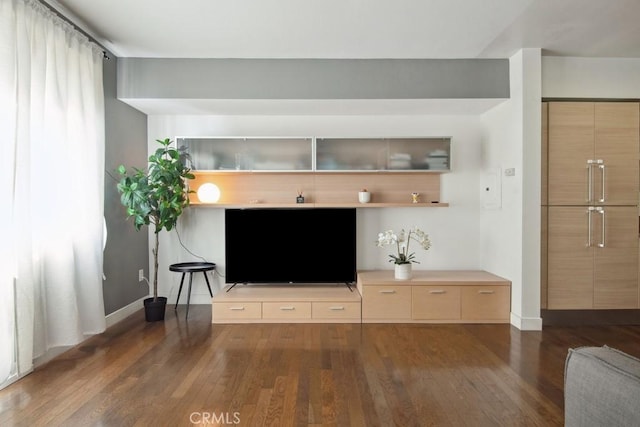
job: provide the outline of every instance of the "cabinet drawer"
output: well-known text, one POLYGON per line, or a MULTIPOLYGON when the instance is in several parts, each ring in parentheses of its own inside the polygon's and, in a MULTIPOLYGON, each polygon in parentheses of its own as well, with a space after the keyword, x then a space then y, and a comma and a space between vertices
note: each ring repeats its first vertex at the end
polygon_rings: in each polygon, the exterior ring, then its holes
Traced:
POLYGON ((352 302, 312 302, 312 319, 360 319, 361 315, 361 307, 360 303, 352 302))
POLYGON ((412 318, 418 320, 456 320, 460 319, 460 302, 461 298, 460 291, 460 287, 456 286, 412 286, 412 318))
POLYGON ((411 315, 411 286, 397 286, 369 285, 364 287, 362 303, 362 319, 410 319, 411 315))
POLYGON ((218 302, 212 304, 212 311, 213 321, 216 322, 222 320, 260 319, 262 315, 262 308, 260 302, 240 302, 236 303, 228 302, 223 302, 217 303, 218 302))
POLYGON ((262 313, 262 318, 265 319, 311 319, 311 302, 263 302, 262 313))
POLYGON ((508 321, 510 316, 510 287, 506 286, 492 286, 469 286, 463 287, 461 295, 462 307, 461 315, 463 320, 485 320, 508 321))

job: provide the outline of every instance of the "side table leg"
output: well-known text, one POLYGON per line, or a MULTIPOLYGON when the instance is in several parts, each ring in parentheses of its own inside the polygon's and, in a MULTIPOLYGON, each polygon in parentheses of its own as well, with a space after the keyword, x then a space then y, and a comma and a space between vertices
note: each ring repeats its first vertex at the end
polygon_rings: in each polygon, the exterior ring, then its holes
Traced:
POLYGON ((207 275, 207 273, 205 270, 203 273, 205 277, 206 282, 211 298, 213 297, 212 291, 210 285, 207 275))
POLYGON ((188 318, 189 309, 191 292, 192 287, 192 283, 193 273, 189 273, 190 275, 188 292, 188 296, 187 305, 186 314, 185 318, 188 318))
POLYGON ((186 273, 183 272, 182 275, 178 293, 176 303, 174 309, 175 311, 177 308, 182 289, 185 276, 186 273))

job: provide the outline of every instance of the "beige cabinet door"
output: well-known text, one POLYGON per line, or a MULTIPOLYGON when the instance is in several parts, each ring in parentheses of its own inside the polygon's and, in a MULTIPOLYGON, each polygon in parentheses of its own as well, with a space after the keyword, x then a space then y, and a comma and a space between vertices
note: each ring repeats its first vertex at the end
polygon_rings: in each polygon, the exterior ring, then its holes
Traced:
POLYGON ((541 206, 541 230, 540 247, 541 251, 540 262, 540 309, 547 309, 547 300, 548 290, 547 279, 548 269, 547 265, 548 261, 548 247, 547 243, 548 235, 548 206, 541 206))
POLYGON ((594 309, 627 309, 638 308, 638 212, 636 207, 604 207, 593 218, 594 222, 595 252, 594 279, 594 309))
POLYGON ((585 205, 592 197, 588 194, 594 192, 589 183, 595 169, 587 163, 594 158, 594 103, 578 102, 549 102, 548 108, 548 205, 585 205))
POLYGON ((547 309, 547 246, 546 242, 547 236, 547 216, 548 194, 548 102, 542 102, 541 109, 541 122, 542 126, 541 133, 541 243, 540 300, 540 309, 547 309))
POLYGON ((411 318, 411 286, 405 285, 390 286, 382 285, 367 285, 363 287, 362 297, 362 316, 363 320, 407 320, 411 318))
POLYGON ((459 320, 461 317, 461 289, 457 286, 412 286, 412 318, 418 320, 459 320))
POLYGON ((616 102, 612 103, 595 103, 595 160, 602 160, 602 163, 594 165, 593 181, 595 203, 607 205, 636 205, 638 201, 639 182, 638 178, 639 170, 640 130, 640 109, 638 103, 627 103, 616 102))
POLYGON ((262 318, 266 320, 307 319, 311 319, 311 302, 290 302, 262 302, 262 318))
MULTIPOLYGON (((547 108, 548 141, 543 140, 543 164, 546 144, 548 179, 547 183, 548 205, 546 222, 543 208, 541 252, 544 258, 546 236, 546 289, 548 309, 581 309, 638 308, 640 303, 638 295, 638 205, 640 144, 640 104, 636 102, 549 102, 547 108)), ((544 274, 545 266, 543 261, 541 291, 545 288, 544 274)), ((544 306, 544 294, 541 301, 544 306)))
POLYGON ((541 133, 541 205, 547 206, 548 202, 548 197, 547 193, 548 187, 548 103, 543 101, 541 108, 541 122, 542 126, 541 133))
MULTIPOLYGON (((589 207, 549 207, 547 221, 548 228, 547 251, 548 255, 547 266, 547 309, 593 309, 593 288, 594 254, 595 247, 589 246, 589 219, 595 215, 594 211, 589 211, 589 207)), ((591 243, 595 242, 594 228, 592 221, 591 234, 591 243)))
POLYGON ((508 321, 510 317, 510 309, 511 305, 510 292, 510 287, 502 286, 480 285, 474 286, 464 286, 461 292, 461 317, 463 320, 488 322, 495 321, 508 321))

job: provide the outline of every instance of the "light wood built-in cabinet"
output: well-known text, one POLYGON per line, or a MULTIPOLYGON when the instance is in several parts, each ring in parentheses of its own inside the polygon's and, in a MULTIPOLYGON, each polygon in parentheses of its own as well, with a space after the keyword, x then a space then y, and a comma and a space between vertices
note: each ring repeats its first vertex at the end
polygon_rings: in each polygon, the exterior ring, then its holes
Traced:
POLYGON ((541 290, 546 293, 541 299, 543 309, 618 309, 638 308, 638 208, 640 141, 640 105, 635 102, 548 102, 543 108, 543 129, 542 152, 543 156, 542 207, 542 271, 541 290))
POLYGON ((212 323, 361 323, 361 301, 360 294, 355 290, 350 290, 344 285, 327 286, 319 285, 243 285, 239 284, 231 289, 230 285, 215 295, 212 300, 212 323))
POLYGON ((466 271, 450 270, 448 271, 414 271, 412 279, 403 281, 393 279, 393 271, 365 271, 358 274, 357 287, 362 296, 362 323, 508 323, 510 318, 511 281, 484 271, 466 271))
POLYGON ((319 206, 352 207, 444 207, 449 205, 440 200, 440 174, 450 170, 450 137, 390 138, 223 138, 179 137, 176 142, 179 148, 184 147, 188 153, 195 178, 189 182, 191 204, 224 207, 306 207, 319 206), (214 183, 220 190, 220 199, 214 204, 203 203, 196 192, 205 183, 214 183), (371 194, 371 203, 358 203, 358 192, 365 189, 371 194), (295 203, 298 195, 304 196, 304 204, 295 203), (418 203, 413 203, 412 193, 419 193, 418 203))
POLYGON ((638 212, 636 207, 608 207, 604 208, 564 207, 549 207, 548 226, 548 309, 591 309, 638 308, 638 212))
POLYGON ((411 280, 395 280, 393 270, 359 271, 356 289, 350 289, 343 285, 244 285, 228 286, 212 298, 212 323, 443 323, 509 323, 510 309, 511 282, 499 276, 480 270, 414 271, 411 280))
POLYGON ((548 206, 541 206, 541 228, 540 251, 541 255, 540 260, 540 306, 542 310, 548 308, 548 243, 548 206))
POLYGON ((548 292, 547 285, 547 254, 548 250, 547 246, 548 208, 547 209, 548 201, 548 102, 543 102, 541 108, 541 177, 541 217, 540 262, 540 305, 541 309, 547 309, 547 296, 548 292))
POLYGON ((638 205, 638 141, 639 135, 638 122, 639 110, 638 103, 582 102, 550 102, 548 106, 548 202, 549 206, 560 205, 638 205))

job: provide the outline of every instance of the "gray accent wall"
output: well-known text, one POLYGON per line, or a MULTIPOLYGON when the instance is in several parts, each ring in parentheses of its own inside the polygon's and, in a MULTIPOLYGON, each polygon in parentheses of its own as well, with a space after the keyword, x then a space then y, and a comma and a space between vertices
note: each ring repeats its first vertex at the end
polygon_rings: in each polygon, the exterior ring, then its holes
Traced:
POLYGON ((116 98, 117 62, 120 60, 111 54, 111 59, 104 61, 105 127, 105 198, 104 209, 108 232, 108 238, 104 255, 104 273, 106 278, 103 282, 105 313, 110 314, 147 295, 149 290, 145 282, 138 282, 138 269, 144 269, 145 277, 149 277, 149 250, 147 228, 135 232, 131 219, 127 221, 125 209, 120 203, 115 181, 117 177, 116 168, 120 165, 143 167, 147 160, 147 116, 116 98))
POLYGON ((477 99, 509 98, 509 61, 505 59, 185 59, 121 58, 118 65, 118 98, 123 99, 292 99, 477 99))

